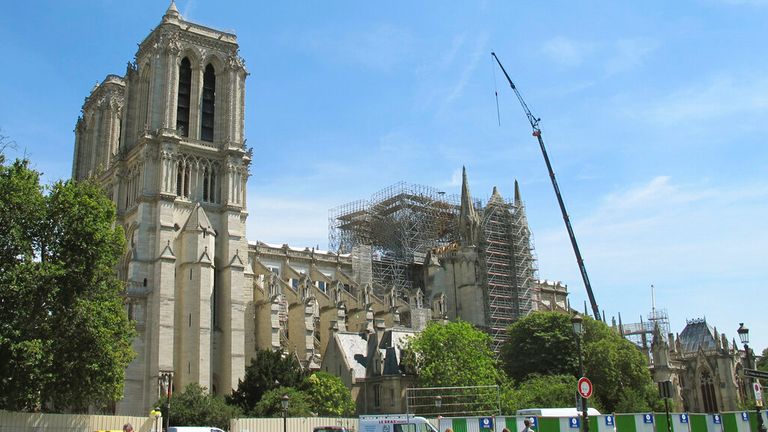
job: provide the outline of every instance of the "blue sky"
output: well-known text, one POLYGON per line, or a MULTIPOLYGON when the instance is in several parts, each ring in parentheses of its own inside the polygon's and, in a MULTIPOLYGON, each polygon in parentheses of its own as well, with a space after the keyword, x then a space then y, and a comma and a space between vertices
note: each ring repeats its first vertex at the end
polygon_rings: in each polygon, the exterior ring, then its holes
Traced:
MULTIPOLYGON (((621 313, 625 322, 635 322, 651 310, 651 284, 656 287, 656 307, 668 309, 673 331, 681 332, 687 319, 704 318, 731 339, 742 320, 751 330, 754 348, 768 347, 768 252, 768 232, 763 221, 768 210, 768 151, 766 147, 768 104, 767 1, 729 0, 618 2, 407 1, 371 2, 269 2, 180 0, 176 5, 187 20, 236 32, 249 74, 246 90, 246 135, 255 155, 248 187, 248 239, 299 246, 327 246, 328 210, 400 181, 437 187, 458 194, 461 166, 467 167, 472 194, 486 201, 494 185, 507 197, 518 179, 533 231, 541 278, 564 281, 570 288, 572 305, 582 305, 586 295, 538 146, 520 107, 489 54, 495 51, 541 122, 544 137, 586 264, 599 306, 610 317, 621 313), (494 90, 499 89, 499 126, 494 90)), ((75 124, 84 96, 109 73, 123 74, 140 41, 157 25, 168 5, 167 1, 6 1, 0 19, 0 127, 51 181, 70 176, 75 124)))

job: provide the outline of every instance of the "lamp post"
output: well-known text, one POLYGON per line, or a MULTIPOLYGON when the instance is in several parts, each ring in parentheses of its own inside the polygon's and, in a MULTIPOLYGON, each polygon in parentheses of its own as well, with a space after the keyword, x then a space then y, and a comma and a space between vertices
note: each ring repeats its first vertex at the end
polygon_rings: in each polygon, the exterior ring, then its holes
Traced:
POLYGON ((283 432, 287 432, 287 414, 289 403, 290 397, 286 394, 284 394, 281 399, 281 402, 283 410, 283 432))
MULTIPOLYGON (((749 341, 749 330, 744 325, 744 323, 742 322, 737 330, 740 340, 744 346, 747 364, 747 368, 752 369, 752 361, 751 350, 748 345, 749 341)), ((755 409, 757 417, 757 428, 758 432, 766 432, 766 426, 764 425, 761 413, 761 405, 756 399, 755 404, 756 408, 755 409)), ((754 382, 755 378, 750 378, 750 385, 754 382)))
MULTIPOLYGON (((580 315, 576 314, 572 317, 571 321, 576 341, 578 355, 579 373, 580 378, 584 376, 583 364, 581 346, 581 337, 583 330, 583 319, 580 315)), ((589 432, 588 416, 587 409, 587 399, 580 395, 579 396, 581 401, 582 421, 582 432, 589 432)))

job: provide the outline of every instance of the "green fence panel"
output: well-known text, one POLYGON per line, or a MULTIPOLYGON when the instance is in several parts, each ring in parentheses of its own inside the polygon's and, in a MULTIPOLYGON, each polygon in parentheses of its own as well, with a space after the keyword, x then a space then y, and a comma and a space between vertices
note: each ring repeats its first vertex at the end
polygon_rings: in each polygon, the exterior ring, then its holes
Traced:
POLYGON ((723 430, 725 432, 750 432, 749 421, 749 413, 745 412, 727 412, 721 414, 723 430))
POLYGON ((618 414, 615 416, 616 430, 618 432, 636 432, 635 421, 635 416, 631 414, 618 414))
POLYGON ((656 432, 655 429, 654 417, 652 413, 645 413, 643 414, 618 414, 615 416, 616 428, 616 432, 656 432))
MULTIPOLYGON (((670 431, 675 432, 674 421, 668 421, 666 413, 656 413, 654 417, 656 424, 656 430, 659 432, 666 432, 670 431)), ((671 413, 670 416, 671 418, 671 413)))
POLYGON ((688 414, 689 419, 690 431, 693 432, 708 432, 707 422, 707 418, 706 414, 688 414))
MULTIPOLYGON (((504 420, 504 426, 509 430, 512 432, 516 432, 522 430, 522 429, 523 428, 518 425, 518 421, 516 417, 505 417, 504 420)), ((522 417, 519 421, 520 425, 522 425, 523 418, 522 420, 522 417)))
POLYGON ((455 418, 453 419, 452 420, 452 428, 454 432, 468 432, 467 422, 467 418, 455 418))
POLYGON ((539 427, 538 432, 568 432, 567 428, 561 430, 561 423, 559 418, 542 417, 538 417, 538 425, 539 427))

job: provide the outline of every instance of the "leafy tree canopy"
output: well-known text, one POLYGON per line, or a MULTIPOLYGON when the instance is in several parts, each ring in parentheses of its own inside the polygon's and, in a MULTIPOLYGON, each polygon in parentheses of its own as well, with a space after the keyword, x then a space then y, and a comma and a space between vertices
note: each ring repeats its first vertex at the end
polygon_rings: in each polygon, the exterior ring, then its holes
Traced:
MULTIPOLYGON (((640 412, 659 407, 660 403, 656 388, 649 373, 647 361, 637 347, 603 323, 584 317, 582 343, 585 376, 589 377, 595 388, 594 402, 608 411, 640 412)), ((569 315, 557 312, 536 312, 510 326, 508 343, 503 347, 502 356, 505 368, 512 378, 522 381, 532 374, 547 375, 578 375, 578 355, 569 315)))
POLYGON ((496 385, 501 378, 493 352, 490 347, 491 337, 463 320, 444 324, 432 322, 424 330, 409 341, 406 349, 412 352, 411 361, 415 361, 415 369, 418 374, 417 382, 420 387, 476 386, 489 385, 496 385))
POLYGON ((115 208, 95 182, 57 182, 47 191, 39 184, 39 173, 29 169, 27 161, 18 161, 0 167, 0 243, 0 358, 5 359, 0 364, 0 409, 33 411, 45 408, 55 411, 84 411, 89 405, 106 406, 122 396, 124 371, 134 354, 130 346, 134 332, 123 306, 121 294, 123 287, 113 270, 123 252, 124 236, 121 229, 114 227, 115 208))
POLYGON ((290 355, 284 356, 282 351, 258 350, 250 365, 246 367, 244 378, 239 381, 237 388, 228 399, 229 403, 237 406, 245 413, 251 413, 256 405, 267 391, 281 387, 300 388, 304 379, 304 375, 300 365, 295 357, 290 355))
POLYGON ((501 355, 504 368, 510 378, 518 382, 525 380, 530 375, 578 375, 578 359, 576 355, 576 345, 569 316, 566 314, 550 312, 552 313, 533 313, 509 326, 509 341, 502 346, 501 355))
POLYGON ((523 382, 519 383, 517 387, 505 387, 502 398, 502 412, 511 413, 521 409, 547 407, 554 408, 575 406, 575 399, 577 380, 574 375, 544 375, 532 374, 523 382))
MULTIPOLYGON (((182 392, 174 393, 171 398, 169 425, 198 426, 212 426, 227 430, 231 419, 239 417, 240 413, 238 408, 227 404, 223 397, 209 394, 206 388, 196 383, 190 383, 182 392)), ((164 397, 156 403, 161 409, 163 416, 167 416, 166 403, 168 398, 164 397)))
POLYGON ((288 402, 287 417, 306 417, 314 415, 312 411, 312 405, 307 394, 297 389, 289 387, 278 387, 265 392, 263 396, 254 408, 253 415, 260 417, 283 417, 282 400, 284 395, 288 396, 288 402))
POLYGON ((305 389, 304 391, 311 405, 313 412, 319 416, 341 417, 346 416, 353 416, 355 409, 355 404, 351 397, 351 392, 344 384, 339 377, 321 371, 314 373, 307 378, 304 385, 305 389))

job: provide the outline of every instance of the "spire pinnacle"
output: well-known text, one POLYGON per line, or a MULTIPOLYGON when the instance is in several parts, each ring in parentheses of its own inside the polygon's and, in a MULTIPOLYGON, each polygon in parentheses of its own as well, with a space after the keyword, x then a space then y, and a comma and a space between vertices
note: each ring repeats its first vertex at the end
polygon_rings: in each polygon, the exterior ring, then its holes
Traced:
POLYGON ((496 186, 494 186, 493 189, 492 194, 488 202, 490 204, 505 204, 504 199, 499 192, 496 186))
POLYGON ((479 218, 476 214, 469 189, 467 177, 466 169, 463 165, 462 170, 462 183, 461 204, 459 217, 460 229, 460 237, 464 245, 477 245, 479 224, 480 222, 479 218))
POLYGON ((181 18, 181 16, 177 8, 174 0, 171 0, 169 7, 168 7, 163 18, 164 20, 177 19, 177 20, 181 18))

